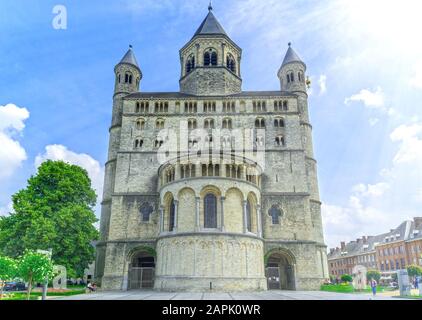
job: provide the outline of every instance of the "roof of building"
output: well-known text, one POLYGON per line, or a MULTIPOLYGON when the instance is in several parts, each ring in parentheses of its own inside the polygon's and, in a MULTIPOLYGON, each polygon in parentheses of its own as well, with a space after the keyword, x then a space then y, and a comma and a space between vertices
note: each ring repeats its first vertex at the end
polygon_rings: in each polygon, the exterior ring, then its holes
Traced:
POLYGON ((289 47, 287 51, 284 59, 282 65, 283 66, 290 63, 297 62, 303 63, 303 62, 299 56, 294 50, 291 46, 291 43, 288 43, 289 47))
POLYGON ((377 245, 386 244, 393 242, 402 241, 406 241, 414 239, 422 239, 422 218, 415 218, 414 221, 410 221, 410 220, 402 222, 397 228, 393 229, 386 233, 381 234, 374 236, 368 237, 366 242, 360 239, 357 241, 353 241, 346 244, 344 249, 339 248, 333 249, 328 254, 328 259, 335 259, 354 256, 374 251, 377 245), (416 223, 417 219, 421 219, 417 225, 416 223))
POLYGON ((122 59, 119 64, 123 63, 130 64, 136 66, 139 70, 139 66, 131 45, 130 44, 129 49, 122 59))
POLYGON ((178 92, 139 92, 131 94, 125 97, 125 99, 172 99, 195 98, 204 98, 208 99, 213 98, 243 98, 254 97, 280 97, 287 96, 296 97, 296 95, 292 93, 284 91, 245 91, 236 94, 220 96, 199 96, 178 92))
POLYGON ((209 12, 208 14, 194 35, 194 37, 200 35, 223 35, 227 36, 226 32, 225 31, 212 12, 212 8, 211 3, 209 7, 209 12))

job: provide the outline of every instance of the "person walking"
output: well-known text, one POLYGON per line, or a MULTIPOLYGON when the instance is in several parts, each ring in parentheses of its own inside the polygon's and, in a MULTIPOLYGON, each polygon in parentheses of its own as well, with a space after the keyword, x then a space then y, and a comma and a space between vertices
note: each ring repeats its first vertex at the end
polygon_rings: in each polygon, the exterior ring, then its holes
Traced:
POLYGON ((375 279, 373 279, 370 282, 370 284, 372 291, 374 297, 376 295, 377 287, 377 283, 375 279))

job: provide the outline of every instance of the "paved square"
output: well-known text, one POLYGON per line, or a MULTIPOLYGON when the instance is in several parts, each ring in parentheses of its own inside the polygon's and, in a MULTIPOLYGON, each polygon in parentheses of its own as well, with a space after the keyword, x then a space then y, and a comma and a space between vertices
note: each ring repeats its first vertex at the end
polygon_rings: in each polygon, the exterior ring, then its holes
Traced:
POLYGON ((113 291, 111 292, 104 292, 66 297, 54 298, 49 298, 53 300, 174 300, 178 301, 187 300, 221 300, 225 301, 234 300, 308 300, 396 300, 398 299, 387 296, 378 296, 374 297, 370 294, 349 294, 328 292, 316 291, 276 291, 254 292, 230 293, 219 293, 215 292, 197 293, 174 293, 150 291, 113 291))

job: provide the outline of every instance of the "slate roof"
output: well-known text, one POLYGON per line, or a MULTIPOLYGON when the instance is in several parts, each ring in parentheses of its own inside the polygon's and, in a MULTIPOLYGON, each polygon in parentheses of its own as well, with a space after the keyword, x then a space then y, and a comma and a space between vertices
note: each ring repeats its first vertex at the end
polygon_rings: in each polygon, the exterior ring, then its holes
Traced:
POLYGON ((223 35, 227 36, 226 32, 225 31, 212 12, 212 8, 211 7, 208 14, 194 35, 194 37, 200 35, 223 35))
POLYGON ((240 93, 236 94, 220 96, 199 96, 187 94, 179 92, 140 92, 131 94, 125 97, 125 99, 174 99, 193 98, 198 99, 202 98, 206 99, 215 98, 243 98, 266 97, 272 97, 270 96, 279 97, 286 97, 284 96, 296 97, 296 95, 292 93, 283 91, 245 91, 240 93))
POLYGON ((131 45, 130 47, 129 45, 129 49, 120 62, 121 63, 125 63, 130 64, 135 66, 139 69, 140 69, 136 58, 131 45))
POLYGON ((284 59, 282 65, 283 66, 290 63, 295 62, 299 62, 304 64, 300 57, 299 56, 293 49, 291 46, 290 42, 289 45, 289 47, 287 51, 284 59))

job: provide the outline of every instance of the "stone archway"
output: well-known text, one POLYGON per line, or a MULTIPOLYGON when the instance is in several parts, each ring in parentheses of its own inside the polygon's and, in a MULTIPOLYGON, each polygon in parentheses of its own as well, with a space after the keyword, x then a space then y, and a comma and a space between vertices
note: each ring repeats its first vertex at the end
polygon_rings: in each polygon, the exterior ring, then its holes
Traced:
POLYGON ((155 257, 151 253, 144 250, 142 250, 134 253, 131 258, 130 261, 128 273, 128 290, 148 289, 152 289, 154 287, 155 269, 155 257))
POLYGON ((293 257, 290 252, 283 250, 277 250, 267 254, 266 263, 266 276, 267 280, 268 290, 296 290, 295 271, 295 262, 293 257))

